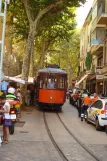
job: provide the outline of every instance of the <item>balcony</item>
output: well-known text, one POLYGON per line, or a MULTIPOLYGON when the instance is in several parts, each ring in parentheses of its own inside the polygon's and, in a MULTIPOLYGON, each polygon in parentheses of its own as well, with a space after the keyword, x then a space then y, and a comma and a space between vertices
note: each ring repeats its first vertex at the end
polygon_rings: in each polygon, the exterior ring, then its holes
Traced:
POLYGON ((97 14, 98 12, 97 17, 97 24, 100 25, 107 25, 107 13, 105 9, 106 9, 106 3, 103 2, 98 5, 98 9, 97 14))
POLYGON ((103 28, 96 28, 92 34, 91 35, 91 53, 97 55, 103 52, 104 42, 103 42, 106 36, 105 33, 105 29, 103 28))
POLYGON ((91 49, 91 53, 94 55, 97 55, 103 52, 103 50, 104 44, 99 44, 97 45, 92 45, 91 49))

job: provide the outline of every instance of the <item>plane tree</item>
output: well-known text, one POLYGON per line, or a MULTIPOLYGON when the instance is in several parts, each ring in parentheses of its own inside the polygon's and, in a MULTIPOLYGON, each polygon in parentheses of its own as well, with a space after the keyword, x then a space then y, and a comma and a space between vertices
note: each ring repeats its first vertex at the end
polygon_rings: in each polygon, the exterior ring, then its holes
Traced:
POLYGON ((74 80, 76 76, 78 71, 79 62, 79 58, 80 42, 80 31, 76 30, 75 31, 71 36, 69 39, 69 41, 65 40, 62 41, 58 44, 54 46, 55 51, 53 51, 55 52, 50 54, 52 54, 50 58, 49 62, 52 63, 58 64, 59 63, 61 68, 66 70, 68 74, 68 81, 69 85, 71 85, 71 81, 73 78, 74 80))
MULTIPOLYGON (((53 22, 56 24, 61 21, 58 21, 63 18, 63 13, 64 13, 69 16, 68 9, 68 8, 72 10, 74 7, 78 7, 80 4, 81 3, 85 3, 85 0, 44 0, 15 0, 11 0, 10 9, 12 15, 10 16, 14 19, 13 20, 17 26, 17 28, 15 28, 16 26, 12 29, 15 29, 17 34, 19 34, 19 37, 27 39, 26 40, 26 48, 25 55, 23 60, 22 77, 23 79, 27 81, 28 80, 28 76, 30 64, 30 59, 34 43, 36 47, 35 39, 37 38, 39 29, 41 28, 41 25, 44 25, 44 19, 47 24, 54 18, 52 17, 56 17, 53 22)), ((60 29, 60 22, 59 24, 59 31, 60 29)), ((57 27, 58 29, 58 24, 57 27)), ((62 26, 65 27, 67 26, 62 26)))

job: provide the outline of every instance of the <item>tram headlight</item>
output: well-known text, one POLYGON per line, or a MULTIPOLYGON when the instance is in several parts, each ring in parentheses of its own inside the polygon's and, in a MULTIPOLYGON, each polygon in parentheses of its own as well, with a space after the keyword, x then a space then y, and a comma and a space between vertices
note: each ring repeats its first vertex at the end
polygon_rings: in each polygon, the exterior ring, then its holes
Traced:
POLYGON ((50 96, 51 101, 52 100, 52 96, 50 96))

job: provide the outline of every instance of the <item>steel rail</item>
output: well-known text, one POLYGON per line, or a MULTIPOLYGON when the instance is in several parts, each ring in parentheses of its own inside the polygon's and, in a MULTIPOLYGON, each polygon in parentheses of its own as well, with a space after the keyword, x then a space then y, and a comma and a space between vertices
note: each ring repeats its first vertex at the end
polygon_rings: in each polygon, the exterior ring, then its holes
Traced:
POLYGON ((43 117, 46 129, 50 139, 51 139, 52 143, 59 154, 63 161, 69 161, 64 154, 57 144, 55 140, 52 135, 47 122, 45 112, 43 113, 43 117))
POLYGON ((58 113, 57 114, 57 115, 60 121, 69 134, 76 140, 81 147, 85 150, 97 161, 101 161, 101 159, 99 159, 96 155, 91 152, 93 151, 88 150, 90 149, 85 146, 75 135, 73 135, 75 134, 70 131, 62 120, 58 113))

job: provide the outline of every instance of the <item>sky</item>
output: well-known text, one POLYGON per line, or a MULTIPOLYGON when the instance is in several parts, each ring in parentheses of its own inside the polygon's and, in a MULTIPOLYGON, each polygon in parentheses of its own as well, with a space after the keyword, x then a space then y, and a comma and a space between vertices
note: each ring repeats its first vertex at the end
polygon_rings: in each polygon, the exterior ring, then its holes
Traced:
POLYGON ((87 1, 84 5, 84 6, 79 7, 77 10, 77 18, 76 16, 77 23, 77 27, 80 28, 81 28, 84 23, 85 20, 88 14, 94 0, 87 0, 87 1))

